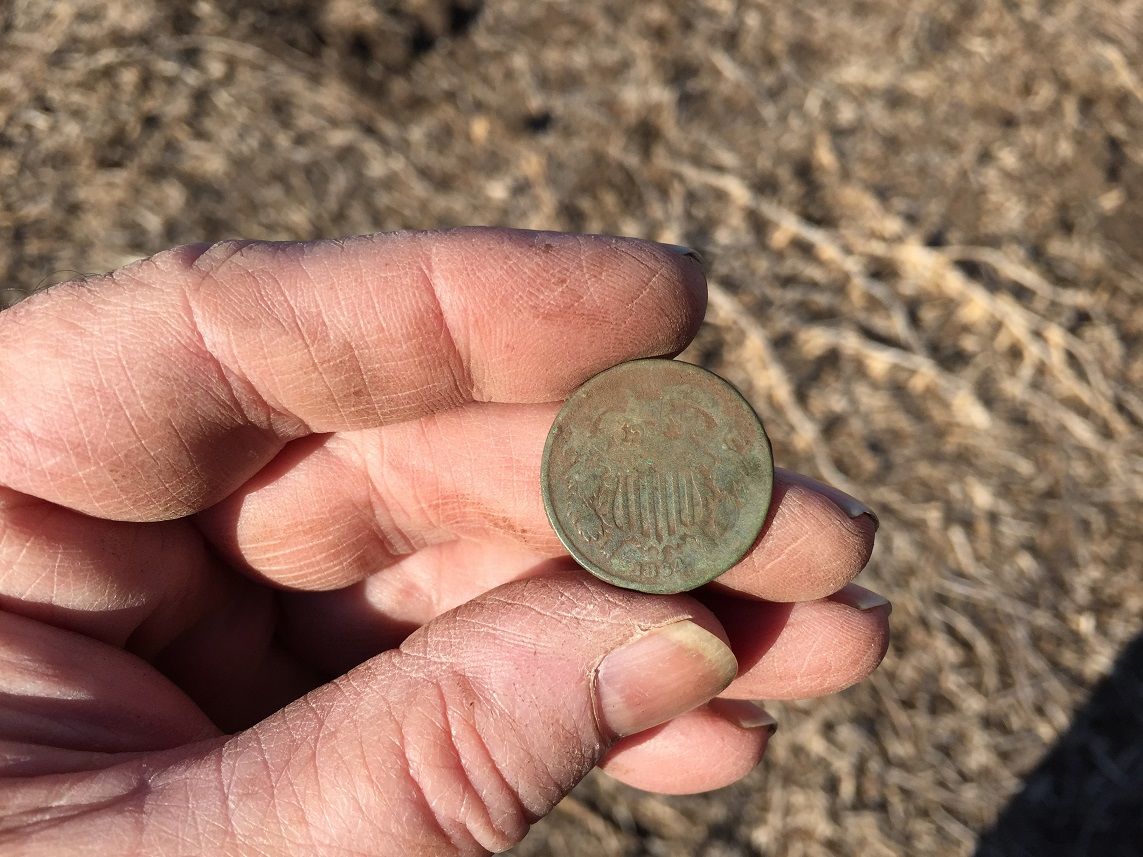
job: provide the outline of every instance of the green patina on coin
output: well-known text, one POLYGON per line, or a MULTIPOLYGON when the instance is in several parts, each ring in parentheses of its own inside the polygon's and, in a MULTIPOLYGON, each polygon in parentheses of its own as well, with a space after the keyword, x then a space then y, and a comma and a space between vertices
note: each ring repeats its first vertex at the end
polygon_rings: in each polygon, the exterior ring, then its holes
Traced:
POLYGON ((758 416, 738 391, 722 378, 697 366, 668 359, 644 359, 621 364, 590 379, 570 397, 556 417, 545 446, 541 478, 544 503, 554 530, 573 557, 594 575, 621 587, 661 594, 691 590, 717 577, 738 562, 756 541, 770 505, 773 485, 773 459, 770 444, 758 416))

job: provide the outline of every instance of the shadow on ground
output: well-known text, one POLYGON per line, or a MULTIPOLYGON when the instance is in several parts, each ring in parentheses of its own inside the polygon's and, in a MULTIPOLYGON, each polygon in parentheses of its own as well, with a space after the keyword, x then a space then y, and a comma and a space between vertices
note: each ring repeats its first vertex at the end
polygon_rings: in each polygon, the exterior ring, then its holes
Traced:
POLYGON ((1023 857, 1027 855, 1134 857, 1143 853, 1143 632, 1122 653, 1109 676, 1100 683, 1065 735, 1025 780, 1024 787, 1001 813, 995 826, 982 837, 975 857, 1023 857))

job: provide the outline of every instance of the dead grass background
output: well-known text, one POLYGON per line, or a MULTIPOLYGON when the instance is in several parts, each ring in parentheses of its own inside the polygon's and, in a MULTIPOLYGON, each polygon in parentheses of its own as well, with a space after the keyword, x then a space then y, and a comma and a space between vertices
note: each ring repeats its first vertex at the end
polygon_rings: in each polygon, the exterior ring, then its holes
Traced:
POLYGON ((775 707, 782 725, 766 763, 744 784, 711 796, 665 800, 593 776, 515 851, 524 855, 793 855, 1141 854, 1143 831, 1143 646, 1127 647, 1143 628, 1143 348, 1143 2, 854 1, 825 5, 776 2, 329 0, 11 0, 0 7, 0 288, 4 303, 78 272, 105 270, 179 242, 228 237, 307 238, 398 228, 484 223, 629 234, 693 245, 707 256, 713 289, 709 322, 689 355, 737 381, 764 414, 781 463, 817 474, 873 502, 883 523, 867 583, 893 597, 895 640, 884 667, 871 682, 832 699, 775 707))

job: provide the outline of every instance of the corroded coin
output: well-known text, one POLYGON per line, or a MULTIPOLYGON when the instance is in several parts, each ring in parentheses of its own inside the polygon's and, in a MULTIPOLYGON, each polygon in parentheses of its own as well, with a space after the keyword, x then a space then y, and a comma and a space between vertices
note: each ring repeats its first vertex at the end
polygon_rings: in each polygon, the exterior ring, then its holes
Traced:
POLYGON ((569 398, 557 416, 545 445, 541 480, 546 512, 561 541, 580 565, 612 584, 652 593, 673 593, 693 589, 717 577, 741 559, 755 541, 767 514, 773 487, 772 450, 759 418, 738 391, 722 378, 697 366, 668 359, 644 359, 621 364, 590 379, 569 398))

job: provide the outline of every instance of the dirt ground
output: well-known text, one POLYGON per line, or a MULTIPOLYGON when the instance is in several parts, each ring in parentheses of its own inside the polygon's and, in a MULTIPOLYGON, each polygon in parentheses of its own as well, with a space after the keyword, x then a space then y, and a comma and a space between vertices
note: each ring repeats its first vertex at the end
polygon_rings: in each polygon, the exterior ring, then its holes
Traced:
POLYGON ((1143 850, 1143 236, 1143 3, 963 1, 733 2, 338 0, 9 0, 0 6, 0 298, 10 304, 32 289, 190 241, 231 237, 301 238, 473 222, 616 233, 689 244, 706 254, 713 287, 708 323, 689 355, 739 383, 765 418, 780 463, 819 475, 871 501, 883 524, 866 582, 894 599, 894 644, 875 679, 834 698, 773 706, 781 725, 765 763, 743 784, 708 796, 662 799, 592 776, 514 851, 519 855, 673 855, 1129 855, 1143 850))

